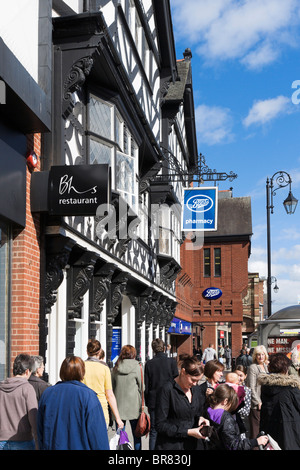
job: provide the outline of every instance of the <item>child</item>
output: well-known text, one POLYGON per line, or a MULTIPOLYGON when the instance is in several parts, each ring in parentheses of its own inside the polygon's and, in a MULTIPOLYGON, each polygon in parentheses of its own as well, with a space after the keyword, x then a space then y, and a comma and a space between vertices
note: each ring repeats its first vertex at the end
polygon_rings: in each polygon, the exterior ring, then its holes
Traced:
POLYGON ((268 436, 261 436, 255 439, 242 438, 237 424, 231 413, 235 411, 238 405, 239 398, 233 387, 226 384, 221 384, 216 388, 212 394, 208 396, 209 406, 207 410, 207 416, 215 430, 215 432, 208 444, 208 450, 250 450, 260 445, 265 446, 268 441, 268 436))
POLYGON ((245 397, 245 390, 243 386, 239 384, 240 382, 238 374, 234 372, 228 372, 226 376, 226 381, 225 383, 233 387, 237 394, 239 399, 239 401, 238 405, 240 405, 243 401, 245 397))

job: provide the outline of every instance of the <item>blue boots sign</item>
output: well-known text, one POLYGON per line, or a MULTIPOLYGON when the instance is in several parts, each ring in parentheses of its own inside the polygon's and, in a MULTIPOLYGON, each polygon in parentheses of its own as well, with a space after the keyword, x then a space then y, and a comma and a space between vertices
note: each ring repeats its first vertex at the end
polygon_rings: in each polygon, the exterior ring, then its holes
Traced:
POLYGON ((215 300, 221 297, 222 296, 222 292, 221 289, 215 287, 212 287, 205 289, 202 294, 204 298, 208 299, 209 300, 215 300))
POLYGON ((200 187, 185 189, 184 194, 182 229, 184 231, 217 231, 217 212, 218 200, 217 187, 200 187))

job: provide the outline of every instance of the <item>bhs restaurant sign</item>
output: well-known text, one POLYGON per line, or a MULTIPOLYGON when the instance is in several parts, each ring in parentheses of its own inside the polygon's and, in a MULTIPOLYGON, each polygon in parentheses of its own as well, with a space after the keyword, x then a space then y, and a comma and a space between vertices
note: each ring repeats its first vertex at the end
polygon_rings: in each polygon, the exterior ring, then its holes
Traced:
POLYGON ((96 164, 94 165, 54 166, 50 169, 48 188, 49 214, 63 216, 81 215, 85 216, 90 215, 95 215, 98 205, 109 202, 110 179, 109 166, 105 164, 96 164))
POLYGON ((183 231, 217 231, 217 214, 218 198, 217 187, 200 187, 194 188, 184 189, 183 213, 182 226, 183 231))

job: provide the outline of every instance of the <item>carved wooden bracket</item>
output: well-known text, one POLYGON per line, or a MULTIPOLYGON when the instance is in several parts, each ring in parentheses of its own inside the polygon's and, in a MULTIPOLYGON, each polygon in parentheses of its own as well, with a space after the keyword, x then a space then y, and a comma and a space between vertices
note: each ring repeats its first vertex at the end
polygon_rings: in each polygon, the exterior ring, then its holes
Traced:
POLYGON ((109 294, 112 277, 116 269, 116 265, 111 263, 107 263, 103 266, 94 274, 95 290, 93 302, 93 308, 90 314, 90 321, 99 321, 100 317, 103 307, 104 301, 108 298, 108 294, 109 294))
POLYGON ((87 76, 89 75, 93 65, 93 59, 89 56, 81 58, 74 63, 69 71, 69 72, 63 83, 63 98, 62 109, 64 117, 68 115, 74 106, 72 97, 72 93, 80 91, 82 87, 85 82, 87 76))
POLYGON ((67 265, 71 251, 76 242, 66 237, 52 236, 47 239, 46 258, 46 269, 45 292, 45 313, 49 314, 57 299, 57 291, 62 282, 64 277, 63 270, 67 265))
POLYGON ((113 324, 115 319, 117 316, 119 311, 118 308, 121 303, 123 298, 123 294, 126 290, 127 283, 129 279, 129 274, 121 272, 123 273, 118 274, 115 279, 113 279, 111 287, 111 306, 110 311, 107 315, 108 323, 113 324))
POLYGON ((82 257, 79 262, 79 266, 73 266, 73 270, 77 271, 74 277, 73 285, 72 290, 72 304, 68 308, 68 315, 69 319, 76 318, 80 318, 81 314, 81 310, 83 303, 83 297, 89 288, 98 256, 92 252, 86 252, 82 257))

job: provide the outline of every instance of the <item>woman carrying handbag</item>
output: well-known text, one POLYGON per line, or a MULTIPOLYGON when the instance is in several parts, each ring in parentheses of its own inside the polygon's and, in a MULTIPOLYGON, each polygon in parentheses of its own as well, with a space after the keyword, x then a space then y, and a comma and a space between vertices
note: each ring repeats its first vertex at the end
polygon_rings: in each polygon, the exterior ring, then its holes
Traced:
POLYGON ((121 420, 124 422, 129 421, 130 423, 134 440, 134 450, 141 450, 141 437, 138 437, 134 434, 142 409, 143 381, 139 363, 136 359, 136 349, 130 345, 125 345, 122 348, 118 359, 112 371, 112 381, 113 391, 115 395, 121 420))

